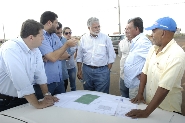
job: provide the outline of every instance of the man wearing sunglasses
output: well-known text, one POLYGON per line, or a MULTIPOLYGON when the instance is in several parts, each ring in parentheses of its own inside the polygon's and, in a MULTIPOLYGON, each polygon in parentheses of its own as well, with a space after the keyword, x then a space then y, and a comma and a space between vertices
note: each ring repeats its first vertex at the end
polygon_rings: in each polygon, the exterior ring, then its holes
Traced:
POLYGON ((95 17, 92 17, 88 19, 87 24, 88 28, 90 32, 82 36, 80 42, 77 53, 77 61, 78 71, 77 75, 78 79, 83 80, 84 85, 83 83, 84 90, 98 91, 100 92, 109 93, 110 79, 110 70, 114 61, 116 56, 112 43, 111 39, 106 35, 100 32, 100 26, 99 19, 95 17))

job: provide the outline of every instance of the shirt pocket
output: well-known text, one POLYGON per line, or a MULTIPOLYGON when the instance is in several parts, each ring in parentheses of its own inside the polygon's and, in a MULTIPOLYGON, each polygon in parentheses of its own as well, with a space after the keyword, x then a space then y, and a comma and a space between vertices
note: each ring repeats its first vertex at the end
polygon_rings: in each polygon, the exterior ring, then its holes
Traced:
POLYGON ((105 55, 106 53, 106 45, 104 44, 98 44, 98 46, 97 44, 95 48, 94 51, 95 49, 95 54, 98 55, 105 55))
POLYGON ((158 73, 163 73, 164 68, 164 64, 157 62, 156 65, 156 69, 158 73))
POLYGON ((30 66, 32 66, 31 69, 31 70, 34 74, 36 71, 37 64, 35 63, 34 63, 30 66))

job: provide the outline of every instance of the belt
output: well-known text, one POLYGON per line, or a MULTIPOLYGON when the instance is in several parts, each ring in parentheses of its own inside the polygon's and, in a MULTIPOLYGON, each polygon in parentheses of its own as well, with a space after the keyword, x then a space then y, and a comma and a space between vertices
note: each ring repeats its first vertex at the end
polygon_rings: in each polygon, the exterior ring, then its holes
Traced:
POLYGON ((18 97, 14 97, 2 94, 0 94, 0 99, 7 100, 11 100, 20 99, 18 97))
POLYGON ((84 64, 87 66, 93 69, 104 67, 105 66, 93 66, 84 64))

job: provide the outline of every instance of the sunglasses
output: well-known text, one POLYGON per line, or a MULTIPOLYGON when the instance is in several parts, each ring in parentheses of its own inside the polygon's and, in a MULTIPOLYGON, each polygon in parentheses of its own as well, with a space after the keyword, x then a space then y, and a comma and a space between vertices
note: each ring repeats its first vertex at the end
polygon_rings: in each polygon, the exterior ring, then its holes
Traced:
POLYGON ((66 32, 63 34, 67 35, 70 34, 71 36, 72 32, 66 32))

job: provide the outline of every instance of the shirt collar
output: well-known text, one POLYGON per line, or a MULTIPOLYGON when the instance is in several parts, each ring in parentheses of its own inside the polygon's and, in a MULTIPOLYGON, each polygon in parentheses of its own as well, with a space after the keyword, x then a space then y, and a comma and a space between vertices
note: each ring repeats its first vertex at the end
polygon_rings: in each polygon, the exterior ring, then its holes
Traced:
POLYGON ((29 53, 31 51, 25 43, 22 38, 18 38, 12 41, 16 42, 20 47, 21 47, 24 52, 29 53))
POLYGON ((128 40, 128 38, 125 38, 127 42, 128 41, 130 44, 132 40, 128 40))
MULTIPOLYGON (((171 45, 175 43, 175 40, 173 39, 161 50, 163 51, 159 51, 163 53, 171 46, 171 45)), ((154 46, 155 52, 157 52, 159 48, 159 46, 155 45, 154 46)))
POLYGON ((136 36, 136 37, 131 40, 131 42, 135 43, 143 34, 144 33, 140 33, 140 34, 136 36))
POLYGON ((16 43, 20 46, 25 53, 30 53, 35 52, 36 49, 35 48, 31 50, 29 48, 25 43, 22 38, 18 38, 12 41, 16 42, 16 43))
POLYGON ((44 34, 49 35, 50 35, 47 31, 43 29, 44 34))
POLYGON ((96 37, 92 36, 89 32, 89 36, 92 38, 98 38, 100 34, 99 32, 98 35, 94 36, 96 37))
POLYGON ((57 33, 49 33, 45 30, 43 28, 44 35, 49 36, 56 38, 56 37, 60 39, 56 34, 57 33))

